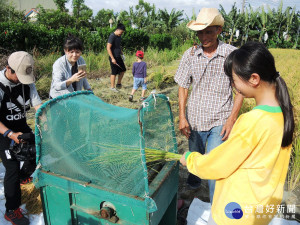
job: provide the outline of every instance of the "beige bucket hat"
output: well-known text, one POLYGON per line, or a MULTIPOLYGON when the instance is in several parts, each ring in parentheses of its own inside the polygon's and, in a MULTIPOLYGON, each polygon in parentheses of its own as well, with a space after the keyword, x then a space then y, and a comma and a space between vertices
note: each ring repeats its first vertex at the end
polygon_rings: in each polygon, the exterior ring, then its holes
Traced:
POLYGON ((218 10, 219 9, 213 8, 202 8, 197 17, 196 21, 193 20, 188 23, 187 26, 190 29, 196 31, 202 30, 209 26, 219 26, 223 27, 224 23, 224 19, 218 10))
POLYGON ((23 84, 30 84, 35 82, 35 78, 33 74, 33 70, 34 62, 33 57, 28 53, 24 51, 19 51, 11 54, 8 59, 8 64, 15 72, 17 76, 19 81, 23 84))

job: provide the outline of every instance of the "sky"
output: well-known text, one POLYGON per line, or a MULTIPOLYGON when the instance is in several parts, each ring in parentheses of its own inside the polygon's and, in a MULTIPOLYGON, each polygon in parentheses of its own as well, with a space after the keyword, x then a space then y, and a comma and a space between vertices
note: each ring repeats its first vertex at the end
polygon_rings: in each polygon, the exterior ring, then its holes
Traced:
MULTIPOLYGON (((238 9, 242 8, 242 0, 144 0, 145 2, 156 5, 156 10, 161 9, 165 9, 169 12, 174 8, 177 10, 184 10, 184 16, 185 14, 189 17, 191 17, 194 9, 196 15, 198 14, 200 9, 204 7, 213 8, 219 8, 220 3, 223 6, 226 12, 230 11, 231 8, 235 1, 238 9)), ((85 0, 85 5, 92 9, 95 16, 99 10, 103 9, 113 9, 114 13, 124 10, 128 11, 130 6, 138 5, 139 0, 85 0)), ((253 8, 255 9, 264 4, 276 9, 277 9, 281 0, 245 0, 247 6, 250 3, 253 8)), ((297 10, 300 10, 300 0, 283 0, 283 7, 285 10, 287 6, 296 7, 297 10)), ((69 0, 66 7, 71 8, 72 0, 69 0)))

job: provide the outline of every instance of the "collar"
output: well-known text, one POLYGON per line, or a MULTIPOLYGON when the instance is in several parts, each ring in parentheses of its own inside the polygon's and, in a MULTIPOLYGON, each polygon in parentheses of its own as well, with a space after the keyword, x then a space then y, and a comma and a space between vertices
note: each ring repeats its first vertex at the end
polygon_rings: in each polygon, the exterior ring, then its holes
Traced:
POLYGON ((67 65, 71 68, 72 66, 67 57, 67 55, 65 55, 65 60, 67 65))
POLYGON ((273 113, 281 113, 282 111, 280 106, 275 106, 263 105, 259 105, 255 107, 254 106, 253 110, 258 109, 268 112, 273 113))
MULTIPOLYGON (((218 41, 218 46, 216 51, 214 55, 214 57, 219 55, 223 57, 227 56, 226 55, 225 50, 225 46, 224 42, 223 42, 219 40, 218 41)), ((197 45, 195 52, 195 55, 203 55, 203 51, 202 44, 198 45, 197 45)))

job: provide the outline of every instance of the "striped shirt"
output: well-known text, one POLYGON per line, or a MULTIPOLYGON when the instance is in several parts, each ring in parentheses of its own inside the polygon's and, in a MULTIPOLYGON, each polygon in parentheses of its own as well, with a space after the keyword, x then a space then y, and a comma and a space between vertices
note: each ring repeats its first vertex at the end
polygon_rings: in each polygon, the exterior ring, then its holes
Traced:
POLYGON ((201 45, 197 46, 195 50, 192 47, 185 52, 182 58, 179 66, 174 78, 176 83, 181 87, 188 89, 192 84, 192 90, 187 105, 187 118, 192 130, 201 131, 208 131, 212 128, 217 126, 224 125, 231 112, 233 105, 233 100, 232 91, 229 78, 225 74, 223 66, 226 58, 236 48, 220 41, 216 51, 213 56, 214 57, 209 58, 204 54, 201 45))

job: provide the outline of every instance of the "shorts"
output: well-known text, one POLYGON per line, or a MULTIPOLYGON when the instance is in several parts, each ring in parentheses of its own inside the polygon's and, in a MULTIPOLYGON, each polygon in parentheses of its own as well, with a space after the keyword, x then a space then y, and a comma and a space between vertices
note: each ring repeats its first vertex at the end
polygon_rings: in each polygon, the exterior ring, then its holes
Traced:
POLYGON ((147 90, 147 86, 145 82, 144 83, 144 78, 136 78, 134 77, 133 89, 136 90, 141 86, 143 90, 147 90))
POLYGON ((109 57, 109 60, 111 68, 111 75, 116 75, 126 71, 126 68, 124 63, 121 57, 115 57, 115 59, 118 65, 112 63, 111 57, 109 57))

